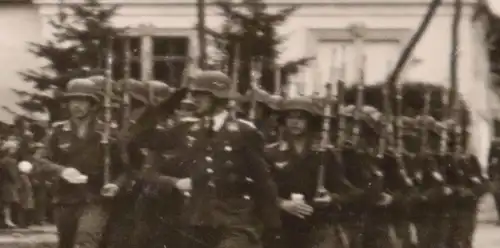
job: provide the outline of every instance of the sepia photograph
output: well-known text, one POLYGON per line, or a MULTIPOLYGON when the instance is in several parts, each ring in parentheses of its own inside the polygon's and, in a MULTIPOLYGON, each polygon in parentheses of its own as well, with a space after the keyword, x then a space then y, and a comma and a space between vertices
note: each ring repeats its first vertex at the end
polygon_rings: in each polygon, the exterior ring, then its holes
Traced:
POLYGON ((500 248, 500 0, 0 0, 0 248, 500 248))

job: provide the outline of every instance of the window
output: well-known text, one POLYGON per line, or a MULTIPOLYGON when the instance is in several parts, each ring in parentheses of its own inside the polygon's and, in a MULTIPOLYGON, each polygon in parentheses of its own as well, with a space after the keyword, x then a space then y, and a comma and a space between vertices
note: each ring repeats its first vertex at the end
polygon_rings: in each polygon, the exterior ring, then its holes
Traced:
POLYGON ((130 31, 128 35, 119 39, 115 39, 113 47, 114 55, 112 74, 114 79, 118 80, 127 76, 139 80, 158 80, 166 83, 174 87, 180 87, 184 69, 190 57, 191 37, 190 32, 177 32, 170 30, 164 30, 151 27, 141 27, 130 31))
MULTIPOLYGON (((318 68, 310 68, 307 72, 307 78, 315 82, 308 82, 309 88, 316 89, 323 89, 325 83, 329 80, 333 62, 337 70, 341 70, 341 64, 343 68, 344 77, 349 84, 355 81, 356 69, 354 64, 355 58, 355 51, 352 36, 348 29, 310 29, 312 39, 309 40, 308 48, 312 50, 306 52, 309 54, 316 54, 317 61, 313 65, 318 68)), ((364 52, 366 57, 365 64, 365 83, 376 83, 384 80, 390 70, 395 63, 399 55, 404 42, 412 32, 410 30, 402 29, 367 29, 365 35, 364 52)))
MULTIPOLYGON (((376 83, 384 80, 386 76, 398 57, 400 48, 397 42, 372 41, 364 43, 364 52, 366 56, 365 67, 365 81, 368 83, 376 83)), ((322 42, 318 48, 321 51, 318 55, 319 64, 323 67, 319 69, 322 73, 322 81, 327 81, 328 79, 332 61, 335 61, 337 66, 339 66, 343 63, 345 63, 345 79, 349 82, 357 81, 355 80, 356 70, 354 63, 355 49, 352 43, 340 41, 331 41, 327 42, 322 42)))
POLYGON ((182 79, 182 74, 187 61, 189 39, 186 37, 153 37, 153 76, 155 80, 159 80, 165 82, 170 85, 179 86, 179 84, 182 79))
POLYGON ((141 54, 142 46, 140 37, 121 37, 120 39, 114 40, 113 47, 114 55, 112 74, 114 78, 118 80, 124 78, 126 75, 128 69, 129 77, 139 80, 142 79, 141 68, 141 54), (126 59, 127 55, 131 57, 128 60, 126 59))

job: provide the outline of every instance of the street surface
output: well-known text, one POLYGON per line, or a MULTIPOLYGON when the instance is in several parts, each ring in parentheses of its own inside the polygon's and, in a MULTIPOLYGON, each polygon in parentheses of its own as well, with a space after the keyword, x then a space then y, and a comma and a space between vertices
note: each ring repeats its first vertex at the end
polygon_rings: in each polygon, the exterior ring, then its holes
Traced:
MULTIPOLYGON (((28 230, 0 230, 0 248, 31 247, 37 247, 29 244, 40 243, 51 243, 56 242, 55 227, 51 226, 46 226, 44 227, 33 227, 28 230), (20 243, 26 244, 22 246, 17 246, 20 243)), ((495 225, 496 215, 491 197, 487 196, 482 203, 478 217, 479 222, 474 241, 474 248, 496 248, 500 247, 500 226, 495 225)))

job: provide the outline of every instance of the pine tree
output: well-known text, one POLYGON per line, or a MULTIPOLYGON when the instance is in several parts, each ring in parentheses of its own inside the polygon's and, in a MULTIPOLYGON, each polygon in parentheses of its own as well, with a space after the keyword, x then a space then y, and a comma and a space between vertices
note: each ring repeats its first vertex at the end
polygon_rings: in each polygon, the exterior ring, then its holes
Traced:
POLYGON ((26 82, 32 84, 37 91, 36 93, 14 90, 22 99, 17 105, 29 112, 48 112, 51 121, 61 119, 64 112, 58 95, 64 91, 69 80, 78 77, 86 77, 101 72, 104 66, 105 55, 111 41, 110 37, 118 37, 123 30, 112 27, 110 20, 116 14, 117 6, 106 7, 101 5, 98 0, 87 0, 84 4, 70 5, 68 14, 62 10, 59 16, 50 21, 50 25, 54 30, 53 39, 42 43, 30 43, 30 52, 36 56, 47 60, 48 64, 40 68, 26 70, 20 74, 26 82))
MULTIPOLYGON (((230 74, 232 74, 236 47, 238 47, 239 52, 238 56, 240 65, 238 74, 239 76, 239 92, 243 93, 249 90, 252 61, 258 61, 261 65, 261 79, 260 86, 265 90, 269 92, 275 92, 275 68, 280 52, 280 46, 285 38, 279 35, 277 29, 288 20, 289 17, 297 10, 298 6, 293 6, 279 10, 275 13, 271 13, 267 8, 267 5, 261 0, 243 0, 241 4, 235 5, 229 1, 221 1, 215 3, 222 13, 225 18, 221 32, 217 32, 207 29, 207 32, 213 36, 215 49, 220 56, 216 59, 207 63, 213 66, 227 68, 230 74)), ((290 61, 281 66, 280 75, 281 81, 280 85, 286 85, 288 76, 297 72, 298 68, 307 64, 310 58, 304 58, 293 61, 290 61)))

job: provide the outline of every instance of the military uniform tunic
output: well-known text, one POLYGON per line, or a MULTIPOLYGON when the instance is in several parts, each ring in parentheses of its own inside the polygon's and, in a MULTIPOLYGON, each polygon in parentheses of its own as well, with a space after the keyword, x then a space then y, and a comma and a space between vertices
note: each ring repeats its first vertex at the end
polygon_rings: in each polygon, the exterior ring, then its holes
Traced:
MULTIPOLYGON (((223 112, 207 121, 203 119, 175 127, 170 130, 164 143, 178 143, 170 163, 178 167, 171 170, 171 176, 179 178, 189 177, 192 181, 192 189, 185 201, 182 213, 191 238, 187 238, 186 247, 219 247, 230 248, 261 247, 260 240, 261 227, 276 228, 280 226, 279 212, 275 185, 269 174, 269 165, 264 158, 263 150, 264 144, 261 136, 252 124, 242 120, 229 117, 227 112, 223 112)), ((167 150, 158 143, 159 148, 152 147, 152 151, 162 151, 167 150)))
MULTIPOLYGON (((174 135, 169 136, 169 129, 158 127, 143 137, 141 148, 144 153, 146 160, 140 173, 137 187, 139 191, 139 196, 135 203, 135 229, 132 235, 132 241, 129 247, 180 247, 183 238, 184 238, 179 217, 182 213, 184 197, 180 192, 173 190, 168 178, 169 176, 182 177, 190 176, 184 167, 178 165, 176 161, 178 150, 182 150, 183 140, 176 140, 172 139, 174 135)), ((184 129, 197 120, 196 118, 181 118, 177 124, 177 130, 184 129)))
POLYGON ((347 201, 353 189, 351 185, 345 178, 343 165, 337 161, 335 156, 331 150, 320 152, 319 147, 310 141, 306 143, 303 152, 297 152, 293 146, 293 142, 281 141, 267 147, 267 153, 274 163, 272 171, 275 180, 278 186, 279 198, 290 200, 291 194, 302 194, 306 203, 310 205, 314 208, 313 214, 303 219, 294 216, 286 212, 282 211, 281 215, 283 223, 282 233, 281 238, 283 247, 295 247, 299 248, 322 247, 347 247, 347 238, 344 233, 339 221, 340 209, 341 203, 347 201), (325 179, 325 187, 332 196, 333 200, 332 203, 325 206, 321 206, 313 202, 318 184, 319 168, 322 163, 325 167, 324 173, 325 179))
MULTIPOLYGON (((59 248, 77 248, 96 247, 104 242, 103 237, 108 218, 108 205, 100 194, 101 189, 104 183, 104 148, 101 143, 102 137, 103 124, 96 121, 91 121, 84 136, 79 136, 76 124, 70 121, 64 121, 54 124, 52 131, 47 138, 47 144, 44 150, 38 152, 35 156, 39 162, 40 169, 59 175, 66 168, 74 168, 89 177, 86 184, 71 184, 58 177, 54 183, 54 195, 56 226, 58 230, 59 248)), ((127 177, 118 163, 119 159, 115 156, 112 160, 111 174, 115 184, 122 186, 126 181, 127 177)), ((110 154, 118 155, 117 151, 110 154)))

